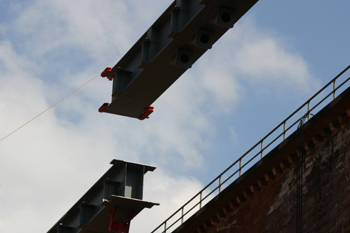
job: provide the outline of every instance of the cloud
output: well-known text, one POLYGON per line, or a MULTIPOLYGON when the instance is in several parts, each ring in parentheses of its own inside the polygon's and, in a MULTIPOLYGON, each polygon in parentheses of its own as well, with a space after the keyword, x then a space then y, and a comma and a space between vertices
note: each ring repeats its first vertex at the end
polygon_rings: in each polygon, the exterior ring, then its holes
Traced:
MULTIPOLYGON (((192 177, 186 177, 175 175, 170 175, 162 169, 156 169, 152 174, 148 174, 144 177, 146 179, 144 192, 144 200, 161 203, 159 206, 155 206, 151 209, 146 209, 137 216, 134 219, 131 224, 131 230, 134 232, 150 232, 157 227, 180 207, 201 190, 203 186, 198 180, 192 177), (144 221, 144 219, 148 219, 148 221, 144 221)), ((179 215, 175 216, 179 218, 179 215)), ((173 222, 176 219, 172 219, 173 222)))
POLYGON ((11 43, 7 41, 2 43, 0 40, 0 67, 2 75, 0 81, 1 93, 0 91, 1 102, 0 106, 2 114, 0 121, 3 125, 2 134, 8 129, 14 128, 15 124, 15 120, 23 119, 23 116, 34 116, 35 111, 40 111, 45 103, 45 99, 42 98, 42 92, 43 84, 41 80, 33 77, 34 73, 37 69, 36 64, 25 58, 20 56, 13 51, 11 43), (13 114, 12 118, 5 112, 13 114), (38 91, 32 91, 38 87, 38 91))
POLYGON ((239 22, 233 29, 229 31, 214 45, 213 49, 221 51, 212 54, 210 57, 205 58, 213 63, 205 62, 208 72, 221 72, 217 75, 210 75, 214 81, 219 77, 226 77, 220 73, 225 72, 227 77, 236 80, 230 83, 226 82, 218 89, 225 93, 229 90, 237 91, 240 95, 230 98, 236 100, 245 93, 241 89, 253 88, 258 91, 268 90, 270 92, 276 93, 297 92, 303 94, 307 94, 311 93, 321 86, 321 82, 313 77, 308 64, 298 51, 293 49, 289 39, 279 35, 271 30, 256 27, 254 16, 249 15, 239 22), (212 64, 215 64, 215 71, 211 71, 212 64), (222 86, 228 87, 224 89, 222 86))
POLYGON ((27 51, 32 53, 36 57, 45 56, 60 48, 60 52, 76 50, 82 53, 80 59, 84 56, 88 56, 105 62, 111 59, 116 60, 122 56, 134 42, 138 39, 140 35, 139 31, 146 31, 152 21, 156 20, 155 16, 160 14, 171 1, 163 1, 156 4, 152 4, 141 1, 101 1, 85 0, 69 1, 65 0, 59 1, 57 0, 48 2, 43 0, 37 0, 29 4, 16 3, 11 12, 18 15, 11 26, 6 29, 8 31, 20 36, 22 45, 27 51))

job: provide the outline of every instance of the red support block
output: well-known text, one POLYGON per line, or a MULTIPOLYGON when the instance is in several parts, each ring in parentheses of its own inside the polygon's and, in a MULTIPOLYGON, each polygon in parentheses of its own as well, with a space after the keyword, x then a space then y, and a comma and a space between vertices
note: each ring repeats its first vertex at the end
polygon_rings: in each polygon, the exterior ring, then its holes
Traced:
POLYGON ((111 72, 112 68, 111 67, 107 67, 101 74, 101 77, 107 77, 107 79, 111 81, 112 79, 113 81, 113 78, 109 77, 106 76, 111 72))
POLYGON ((110 212, 109 216, 110 216, 109 232, 110 231, 112 231, 116 233, 128 233, 129 231, 130 226, 130 222, 133 217, 133 212, 128 213, 127 218, 127 222, 115 221, 114 223, 113 219, 116 211, 116 208, 113 208, 110 212))
POLYGON ((109 107, 109 103, 105 103, 98 109, 99 113, 100 111, 101 113, 106 111, 109 107))
POLYGON ((145 109, 142 115, 137 119, 142 120, 143 120, 149 117, 149 116, 154 110, 153 111, 154 107, 153 106, 149 106, 149 107, 145 109))

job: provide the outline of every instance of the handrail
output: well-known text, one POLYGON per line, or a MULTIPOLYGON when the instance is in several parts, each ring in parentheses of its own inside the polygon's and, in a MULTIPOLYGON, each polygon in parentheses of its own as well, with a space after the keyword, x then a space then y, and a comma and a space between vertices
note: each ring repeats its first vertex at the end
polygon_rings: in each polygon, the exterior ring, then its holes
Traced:
MULTIPOLYGON (((203 201, 207 199, 213 193, 218 190, 218 193, 220 193, 223 185, 234 176, 239 172, 239 178, 242 174, 242 169, 246 167, 250 163, 260 154, 261 156, 259 162, 263 157, 263 152, 277 140, 283 135, 283 142, 286 138, 286 133, 299 122, 302 117, 298 118, 294 123, 287 127, 287 121, 295 115, 307 105, 308 107, 307 113, 308 119, 310 119, 311 111, 313 110, 326 100, 327 98, 333 94, 333 101, 336 97, 336 91, 346 83, 350 80, 350 76, 337 87, 336 86, 336 80, 343 74, 350 69, 350 65, 347 67, 302 105, 284 120, 251 148, 226 169, 207 185, 176 211, 156 228, 150 233, 154 233, 164 225, 164 230, 161 232, 165 233, 173 226, 181 221, 181 224, 183 224, 185 216, 195 208, 199 206, 199 211, 203 205, 203 201), (318 102, 311 109, 311 101, 314 99, 322 92, 331 84, 333 84, 333 88, 331 92, 325 96, 322 100, 318 102), (267 138, 278 130, 283 125, 283 132, 273 139, 264 148, 264 142, 267 138), (246 162, 242 166, 242 160, 252 151, 260 145, 260 151, 253 156, 246 162), (239 168, 230 175, 222 182, 222 176, 238 163, 239 168), (185 212, 184 210, 186 206, 194 200, 199 197, 199 201, 188 208, 190 209, 185 212), (177 214, 181 212, 181 217, 176 219, 172 223, 168 225, 169 221, 177 214), (217 181, 220 183, 212 190, 206 190, 217 181), (202 197, 204 192, 208 192, 203 199, 202 197)), ((250 165, 253 166, 254 164, 250 165)))

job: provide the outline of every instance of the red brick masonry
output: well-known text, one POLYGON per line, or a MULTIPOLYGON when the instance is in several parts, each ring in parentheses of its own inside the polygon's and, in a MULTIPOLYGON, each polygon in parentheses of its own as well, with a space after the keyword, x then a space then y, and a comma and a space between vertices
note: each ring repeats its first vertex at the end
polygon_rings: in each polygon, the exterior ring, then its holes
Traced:
MULTIPOLYGON (((327 233, 331 232, 338 233, 344 232, 350 233, 350 126, 346 126, 311 154, 306 157, 304 166, 303 187, 303 231, 306 233, 327 233)), ((295 232, 295 211, 296 173, 295 167, 266 187, 261 190, 258 194, 253 196, 247 203, 215 227, 209 232, 228 233, 253 233, 263 232, 290 233, 295 232)))

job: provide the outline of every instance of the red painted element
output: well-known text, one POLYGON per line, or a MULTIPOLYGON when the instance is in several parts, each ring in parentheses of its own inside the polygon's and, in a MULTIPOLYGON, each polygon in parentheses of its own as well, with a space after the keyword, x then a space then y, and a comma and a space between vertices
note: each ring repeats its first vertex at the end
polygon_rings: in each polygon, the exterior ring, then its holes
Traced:
POLYGON ((112 68, 111 67, 107 67, 101 74, 101 77, 107 77, 107 79, 111 81, 112 79, 113 81, 113 78, 109 77, 106 76, 111 72, 112 68))
POLYGON ((145 109, 142 115, 137 119, 142 120, 143 120, 147 118, 148 118, 148 117, 154 110, 153 111, 154 107, 153 106, 149 106, 149 107, 145 109))
POLYGON ((100 111, 101 113, 106 111, 109 107, 109 103, 105 103, 98 109, 99 113, 100 111))
POLYGON ((110 218, 109 231, 112 231, 116 233, 127 233, 129 232, 130 222, 133 217, 133 212, 129 212, 127 216, 127 222, 115 221, 114 223, 113 219, 116 211, 116 208, 113 208, 110 212, 109 214, 110 218))

